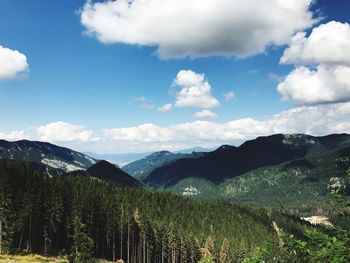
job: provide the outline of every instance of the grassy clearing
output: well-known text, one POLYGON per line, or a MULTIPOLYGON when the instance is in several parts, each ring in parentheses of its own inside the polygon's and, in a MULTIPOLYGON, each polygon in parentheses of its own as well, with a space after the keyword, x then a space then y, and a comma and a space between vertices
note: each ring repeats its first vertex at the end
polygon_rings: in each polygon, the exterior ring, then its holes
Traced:
POLYGON ((42 256, 38 255, 31 254, 27 255, 0 255, 0 263, 44 263, 42 262, 49 263, 67 263, 68 261, 63 258, 57 259, 59 258, 47 257, 42 256))
MULTIPOLYGON (((39 255, 34 254, 22 255, 16 255, 0 254, 0 263, 68 263, 68 260, 64 258, 46 257, 39 255)), ((101 260, 98 262, 103 263, 111 263, 111 261, 101 260)))

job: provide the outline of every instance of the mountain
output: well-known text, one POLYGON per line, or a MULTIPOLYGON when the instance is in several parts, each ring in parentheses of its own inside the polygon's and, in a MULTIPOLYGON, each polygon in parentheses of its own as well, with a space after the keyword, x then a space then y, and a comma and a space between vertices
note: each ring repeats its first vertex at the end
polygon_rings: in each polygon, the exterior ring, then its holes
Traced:
POLYGON ((94 158, 98 160, 106 160, 112 163, 114 163, 121 167, 122 167, 130 163, 143 158, 150 154, 151 154, 151 152, 139 153, 135 153, 115 154, 99 154, 91 152, 87 152, 83 154, 85 154, 94 158))
POLYGON ((183 149, 175 151, 173 152, 175 153, 190 154, 194 152, 210 152, 214 150, 216 148, 205 148, 199 146, 195 147, 186 149, 183 149))
MULTIPOLYGON (((215 184, 208 180, 202 178, 192 177, 186 178, 169 187, 162 187, 158 189, 174 192, 186 196, 190 196, 201 199, 221 199, 262 207, 279 207, 282 205, 294 214, 313 214, 331 210, 332 204, 332 199, 330 192, 347 180, 347 172, 350 166, 350 146, 321 156, 310 156, 303 158, 286 162, 278 165, 267 166, 249 171, 241 175, 226 179, 221 184, 215 184)), ((345 193, 350 193, 350 184, 344 190, 345 193)))
POLYGON ((72 150, 67 148, 58 146, 45 142, 23 140, 12 142, 4 140, 0 140, 0 159, 17 160, 30 162, 45 165, 54 169, 60 170, 64 172, 69 172, 77 170, 84 170, 96 163, 96 160, 86 155, 72 150))
MULTIPOLYGON (((134 153, 109 154, 99 154, 91 152, 87 152, 83 153, 94 158, 98 160, 106 160, 112 163, 118 164, 119 167, 123 167, 133 162, 143 159, 152 154, 154 154, 152 152, 134 153)), ((190 148, 186 149, 183 149, 172 152, 172 153, 177 154, 190 154, 194 152, 208 152, 214 150, 212 149, 204 148, 199 146, 197 147, 190 148)), ((170 152, 165 150, 163 151, 158 151, 161 152, 170 152)))
POLYGON ((104 181, 108 181, 116 183, 123 186, 130 186, 134 187, 137 186, 141 186, 141 183, 128 174, 123 171, 119 168, 112 164, 106 161, 99 161, 88 169, 87 170, 88 175, 93 177, 98 178, 104 181))
POLYGON ((203 155, 202 153, 193 152, 192 154, 188 154, 174 153, 167 151, 158 151, 160 152, 155 152, 151 154, 140 160, 138 160, 122 167, 122 170, 126 172, 139 180, 142 180, 148 176, 150 172, 159 167, 172 162, 179 159, 184 158, 195 158, 199 157, 203 155))
POLYGON ((279 165, 260 168, 236 177, 228 179, 217 188, 220 197, 227 199, 263 206, 271 206, 278 207, 281 203, 288 208, 300 212, 305 213, 314 208, 318 210, 330 208, 332 203, 331 191, 336 189, 346 181, 347 173, 350 166, 350 147, 346 147, 321 156, 310 156, 300 159, 287 162, 279 165))
POLYGON ((204 154, 197 158, 184 158, 155 169, 143 180, 146 184, 157 187, 161 186, 165 187, 169 187, 186 178, 199 178, 207 180, 215 184, 221 183, 225 180, 262 167, 276 165, 289 161, 310 156, 319 156, 350 145, 350 135, 346 134, 336 134, 320 137, 301 134, 286 135, 282 134, 278 134, 265 137, 259 137, 254 140, 247 141, 239 147, 224 145, 212 152, 204 154))
MULTIPOLYGON (((118 259, 125 262, 200 262, 202 247, 210 246, 210 253, 229 255, 233 259, 237 258, 240 263, 244 258, 255 255, 259 246, 278 249, 278 238, 271 222, 273 222, 289 234, 300 235, 309 225, 299 219, 279 212, 252 208, 227 202, 206 201, 202 202, 167 193, 160 193, 141 187, 125 187, 84 176, 48 176, 33 172, 26 162, 10 160, 0 160, 0 206, 2 227, 0 232, 2 253, 14 250, 22 251, 29 247, 33 253, 42 253, 49 248, 50 254, 57 254, 64 250, 80 257, 70 256, 71 262, 114 262, 118 259), (92 260, 93 255, 104 260, 92 260)), ((0 262, 11 262, 8 255, 1 254, 0 262)), ((95 168, 114 167, 103 162, 96 164, 95 168)), ((276 259, 276 250, 272 250, 275 262, 283 262, 276 259)), ((67 262, 61 258, 58 262, 67 262)), ((232 259, 220 262, 232 262, 232 259)))

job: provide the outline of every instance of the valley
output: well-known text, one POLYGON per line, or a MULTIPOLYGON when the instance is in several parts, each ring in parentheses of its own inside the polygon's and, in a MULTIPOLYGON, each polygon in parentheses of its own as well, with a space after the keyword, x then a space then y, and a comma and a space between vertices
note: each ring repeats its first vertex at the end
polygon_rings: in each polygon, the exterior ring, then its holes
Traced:
POLYGON ((95 262, 96 258, 114 261, 121 258, 126 262, 200 262, 208 257, 218 258, 220 263, 237 262, 251 262, 255 257, 270 261, 273 257, 292 261, 293 256, 288 254, 279 244, 282 238, 284 243, 290 245, 321 236, 331 239, 333 234, 344 244, 345 254, 348 248, 348 237, 333 231, 338 228, 348 232, 349 210, 340 203, 336 203, 332 193, 337 193, 350 183, 347 176, 350 165, 350 135, 344 134, 315 137, 307 135, 284 135, 278 134, 246 142, 238 147, 224 145, 211 152, 196 152, 181 154, 164 151, 151 154, 122 168, 103 160, 98 160, 66 148, 40 142, 2 142, 0 157, 0 194, 0 250, 30 252, 54 256, 64 249, 67 258, 73 262, 95 262), (72 163, 79 163, 79 169, 70 170, 72 163), (62 163, 67 165, 57 167, 53 164, 62 163), (309 236, 308 231, 313 231, 315 237, 309 236), (57 162, 44 162, 49 158, 57 162), (294 239, 287 239, 290 234, 294 239))

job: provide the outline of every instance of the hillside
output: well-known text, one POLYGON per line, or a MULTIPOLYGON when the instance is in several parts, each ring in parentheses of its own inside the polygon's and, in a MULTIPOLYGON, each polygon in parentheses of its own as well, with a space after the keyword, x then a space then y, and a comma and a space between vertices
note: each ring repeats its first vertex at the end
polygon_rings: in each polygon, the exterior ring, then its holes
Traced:
POLYGON ((294 214, 312 214, 324 210, 324 213, 330 209, 332 199, 330 195, 331 189, 345 180, 346 174, 350 166, 350 147, 344 148, 322 156, 312 156, 295 160, 272 166, 268 166, 253 170, 232 178, 228 178, 223 182, 219 184, 213 184, 211 181, 200 178, 193 177, 184 179, 171 187, 159 189, 175 192, 184 195, 204 199, 222 199, 264 207, 278 207, 282 205, 294 214))
POLYGON ((141 186, 141 183, 128 174, 123 171, 119 168, 112 164, 106 161, 99 161, 88 169, 87 170, 88 175, 93 177, 98 178, 104 181, 110 181, 122 186, 141 186))
POLYGON ((150 172, 157 168, 165 165, 182 158, 196 158, 204 155, 204 153, 193 152, 190 154, 174 153, 167 151, 158 151, 160 152, 155 152, 149 155, 142 159, 133 162, 126 165, 122 167, 122 170, 126 172, 134 177, 139 180, 143 180, 148 176, 150 172))
POLYGON ((38 253, 46 252, 55 255, 64 248, 71 257, 83 256, 84 260, 78 262, 91 262, 89 256, 111 259, 121 258, 129 262, 198 262, 201 257, 201 250, 207 248, 214 256, 224 252, 227 257, 225 262, 232 262, 227 258, 234 258, 238 261, 255 253, 257 247, 266 246, 277 249, 278 238, 271 222, 273 221, 291 233, 299 235, 308 225, 295 218, 273 211, 260 210, 224 202, 204 201, 197 201, 167 193, 152 192, 143 188, 127 188, 81 176, 47 176, 34 173, 28 163, 15 161, 0 161, 0 190, 2 203, 0 201, 1 222, 6 222, 0 234, 0 240, 3 251, 15 248, 21 251, 25 249, 38 253))
POLYGON ((227 178, 231 178, 262 167, 276 165, 289 161, 311 156, 319 156, 350 145, 350 135, 344 134, 336 134, 322 137, 318 137, 301 134, 289 135, 277 134, 272 136, 262 137, 258 137, 257 139, 245 142, 239 147, 224 145, 214 151, 197 158, 190 159, 190 158, 181 159, 158 168, 152 171, 143 181, 148 185, 158 187, 169 187, 186 178, 199 178, 204 179, 216 184, 221 183, 227 178))
POLYGON ((69 172, 77 170, 84 170, 96 163, 96 160, 86 155, 72 150, 67 148, 51 144, 50 143, 33 141, 24 140, 13 142, 6 141, 4 140, 0 140, 0 159, 15 160, 25 161, 30 162, 46 165, 54 169, 60 170, 64 172, 69 172))

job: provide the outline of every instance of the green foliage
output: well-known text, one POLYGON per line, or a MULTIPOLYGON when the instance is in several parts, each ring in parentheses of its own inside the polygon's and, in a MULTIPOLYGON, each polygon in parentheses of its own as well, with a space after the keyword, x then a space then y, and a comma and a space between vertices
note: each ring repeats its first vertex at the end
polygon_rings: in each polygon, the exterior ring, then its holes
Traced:
POLYGON ((314 229, 307 229, 304 234, 306 239, 302 240, 297 239, 292 235, 286 236, 285 240, 285 244, 286 251, 290 251, 288 257, 294 257, 298 259, 298 262, 308 262, 312 263, 325 262, 330 262, 345 263, 350 261, 350 240, 347 234, 342 234, 338 233, 335 235, 330 236, 330 235, 323 233, 314 229))
POLYGON ((259 246, 254 252, 253 255, 244 259, 243 259, 242 263, 253 263, 272 262, 279 262, 277 259, 277 255, 276 251, 273 251, 271 247, 268 246, 260 248, 259 246))
POLYGON ((122 259, 128 262, 152 262, 176 260, 178 262, 198 262, 201 258, 201 249, 206 243, 212 257, 218 260, 222 259, 222 263, 250 254, 258 246, 276 246, 278 242, 270 221, 289 222, 281 213, 270 213, 263 209, 255 209, 220 201, 197 201, 172 194, 155 192, 142 188, 127 188, 88 177, 78 176, 46 176, 33 172, 25 163, 12 161, 0 161, 0 184, 11 205, 5 218, 9 228, 14 230, 8 234, 8 246, 19 252, 28 249, 36 253, 46 252, 53 255, 64 249, 69 252, 71 261, 90 261, 92 256, 111 260, 122 259))
POLYGON ((215 263, 215 257, 211 255, 208 255, 202 258, 201 259, 201 260, 197 262, 200 263, 215 263))
POLYGON ((219 199, 261 207, 279 208, 282 204, 285 210, 293 214, 300 216, 322 213, 331 213, 334 207, 335 198, 342 202, 343 198, 341 194, 343 189, 339 189, 337 193, 330 195, 332 184, 332 180, 347 181, 349 184, 350 179, 346 178, 348 168, 350 165, 350 161, 348 157, 350 153, 350 148, 348 147, 326 155, 315 157, 309 157, 284 163, 277 165, 262 167, 228 179, 218 185, 202 178, 194 177, 183 179, 176 184, 165 188, 162 187, 158 189, 174 192, 182 195, 189 186, 195 187, 199 193, 191 197, 198 199, 219 199), (336 198, 331 196, 337 194, 336 198))
MULTIPOLYGON (((304 239, 298 239, 293 235, 284 235, 284 258, 288 258, 293 260, 297 260, 296 262, 314 263, 323 262, 345 263, 350 261, 350 232, 346 230, 339 228, 326 229, 328 233, 319 229, 311 228, 304 230, 304 239)), ((343 186, 339 184, 338 188, 332 191, 332 195, 335 200, 337 205, 346 203, 349 201, 349 197, 345 196, 342 191, 343 186)))
POLYGON ((2 214, 2 220, 7 223, 7 247, 20 251, 30 249, 37 253, 45 251, 54 254, 63 249, 70 252, 70 262, 95 262, 94 258, 105 258, 111 260, 122 259, 127 262, 199 262, 204 263, 215 262, 220 263, 243 262, 247 263, 260 262, 349 262, 349 234, 344 230, 335 230, 316 228, 316 233, 313 228, 296 217, 285 214, 275 210, 256 209, 220 201, 193 200, 168 193, 153 192, 143 188, 127 188, 82 176, 46 176, 34 173, 24 162, 0 161, 0 187, 3 200, 0 204, 7 212, 2 214), (272 220, 287 233, 283 237, 284 247, 279 247, 280 239, 271 224, 272 220), (48 247, 46 240, 51 240, 48 247))
POLYGON ((93 247, 94 243, 92 239, 84 232, 86 232, 85 225, 83 224, 78 216, 75 216, 72 223, 73 233, 71 237, 72 237, 73 243, 71 248, 71 252, 69 256, 69 262, 78 263, 92 263, 97 262, 93 255, 93 247))

